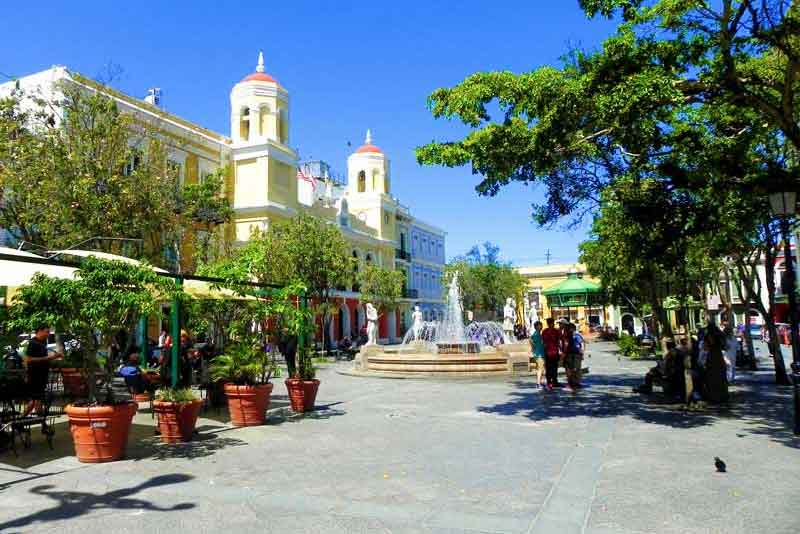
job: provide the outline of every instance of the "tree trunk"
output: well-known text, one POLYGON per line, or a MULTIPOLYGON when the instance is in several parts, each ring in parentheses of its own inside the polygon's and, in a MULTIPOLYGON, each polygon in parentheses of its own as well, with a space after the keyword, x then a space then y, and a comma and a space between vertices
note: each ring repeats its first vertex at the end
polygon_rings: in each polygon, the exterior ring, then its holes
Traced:
POLYGON ((65 355, 65 347, 64 343, 63 336, 59 331, 54 332, 55 338, 56 351, 58 354, 65 355))
POLYGON ((656 291, 655 285, 651 285, 651 289, 650 293, 654 331, 654 335, 658 341, 662 336, 672 338, 673 334, 670 323, 661 304, 656 291))
POLYGON ((757 366, 752 337, 750 331, 751 323, 751 319, 749 311, 750 309, 750 303, 748 299, 745 303, 745 325, 743 335, 745 342, 745 349, 750 362, 750 370, 756 370, 757 366))
MULTIPOLYGON (((757 366, 753 341, 750 330, 752 321, 750 312, 752 303, 755 299, 760 300, 760 295, 754 295, 752 290, 754 286, 753 275, 757 276, 756 270, 748 271, 737 264, 736 266, 738 277, 736 281, 736 291, 739 298, 744 303, 744 330, 743 335, 745 342, 745 349, 750 361, 750 366, 751 370, 756 370, 757 366)), ((760 250, 757 255, 760 257, 760 250)))
POLYGON ((764 318, 767 323, 770 340, 769 345, 775 368, 775 379, 777 385, 790 385, 791 383, 787 374, 777 330, 774 319, 775 305, 775 262, 776 258, 775 249, 776 245, 774 232, 770 225, 765 225, 765 238, 766 282, 768 294, 769 310, 764 318))

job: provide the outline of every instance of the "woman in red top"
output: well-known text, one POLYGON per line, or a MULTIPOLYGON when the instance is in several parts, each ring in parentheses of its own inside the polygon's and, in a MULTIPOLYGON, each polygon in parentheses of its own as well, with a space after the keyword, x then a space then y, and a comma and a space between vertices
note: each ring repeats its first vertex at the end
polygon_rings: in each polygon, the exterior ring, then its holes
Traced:
POLYGON ((542 331, 541 335, 545 350, 545 367, 547 387, 548 390, 558 386, 557 378, 558 366, 561 353, 561 334, 554 326, 554 318, 547 318, 547 328, 542 331))

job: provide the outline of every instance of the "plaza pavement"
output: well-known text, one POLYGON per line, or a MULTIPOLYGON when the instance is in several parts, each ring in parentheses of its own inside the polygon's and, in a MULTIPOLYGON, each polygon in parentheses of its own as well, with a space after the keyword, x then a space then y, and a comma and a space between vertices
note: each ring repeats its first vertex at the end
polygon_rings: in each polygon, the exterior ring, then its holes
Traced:
MULTIPOLYGON (((340 375, 334 366, 321 370, 320 411, 304 417, 273 417, 267 426, 233 430, 222 414, 209 413, 197 423, 201 434, 195 442, 174 446, 156 444, 149 413, 137 414, 126 461, 88 466, 73 459, 65 425, 60 425, 56 451, 51 454, 41 442, 18 456, 0 455, 0 532, 130 532, 455 533, 459 532, 632 534, 637 533, 797 533, 800 502, 800 440, 791 436, 791 391, 769 385, 770 370, 741 374, 729 407, 686 413, 657 394, 648 399, 630 392, 652 362, 618 360, 609 343, 590 344, 588 387, 580 392, 541 392, 531 380, 445 381, 372 379, 340 375), (728 465, 728 474, 715 473, 713 456, 720 456, 728 465)), ((283 384, 275 384, 277 401, 285 392, 283 384)))

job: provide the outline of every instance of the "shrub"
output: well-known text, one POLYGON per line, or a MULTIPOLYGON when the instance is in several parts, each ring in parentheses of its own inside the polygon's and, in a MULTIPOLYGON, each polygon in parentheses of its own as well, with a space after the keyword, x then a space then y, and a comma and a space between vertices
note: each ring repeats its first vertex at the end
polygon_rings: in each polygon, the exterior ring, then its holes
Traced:
POLYGON ((156 391, 155 396, 155 400, 166 402, 185 403, 191 402, 197 399, 197 398, 191 388, 181 388, 177 389, 169 388, 164 388, 156 391))
POLYGON ((617 341, 618 346, 620 354, 626 357, 630 358, 634 358, 639 356, 640 352, 639 346, 637 341, 635 337, 628 335, 622 335, 617 341))
POLYGON ((229 347, 225 354, 218 356, 212 361, 211 370, 211 376, 214 381, 228 382, 239 385, 255 385, 269 383, 271 378, 276 375, 277 367, 272 356, 265 352, 263 347, 253 338, 248 340, 244 340, 229 347))

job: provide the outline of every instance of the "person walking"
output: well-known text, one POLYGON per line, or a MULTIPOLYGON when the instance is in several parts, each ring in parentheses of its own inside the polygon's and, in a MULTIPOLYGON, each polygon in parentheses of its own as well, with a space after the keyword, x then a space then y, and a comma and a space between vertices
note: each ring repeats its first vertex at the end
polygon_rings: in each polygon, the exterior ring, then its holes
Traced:
POLYGON ((554 320, 552 317, 547 319, 547 328, 542 331, 541 335, 544 347, 545 357, 545 367, 547 386, 548 391, 559 386, 557 379, 558 367, 561 355, 561 336, 558 330, 554 326, 554 320))
POLYGON ((531 336, 530 340, 532 349, 533 360, 536 364, 537 370, 537 384, 541 387, 545 385, 542 381, 545 368, 545 349, 542 334, 542 325, 541 321, 536 321, 534 324, 534 331, 531 336))

